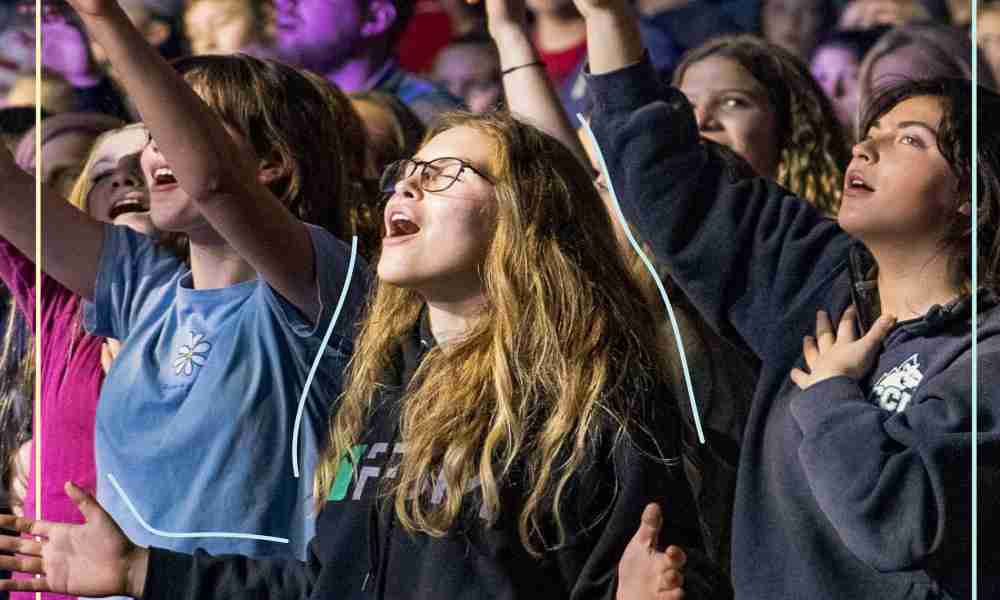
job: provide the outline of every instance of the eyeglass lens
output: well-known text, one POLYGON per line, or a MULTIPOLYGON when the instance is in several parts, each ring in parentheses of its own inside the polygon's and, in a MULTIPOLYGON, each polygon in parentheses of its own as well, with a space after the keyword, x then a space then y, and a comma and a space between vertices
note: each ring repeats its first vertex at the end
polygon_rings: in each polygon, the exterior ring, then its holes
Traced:
POLYGON ((425 192, 438 192, 446 190, 458 179, 464 166, 460 160, 446 157, 424 163, 411 160, 401 160, 390 165, 385 171, 381 184, 382 191, 386 193, 392 193, 400 180, 411 177, 419 166, 421 170, 420 185, 425 192))

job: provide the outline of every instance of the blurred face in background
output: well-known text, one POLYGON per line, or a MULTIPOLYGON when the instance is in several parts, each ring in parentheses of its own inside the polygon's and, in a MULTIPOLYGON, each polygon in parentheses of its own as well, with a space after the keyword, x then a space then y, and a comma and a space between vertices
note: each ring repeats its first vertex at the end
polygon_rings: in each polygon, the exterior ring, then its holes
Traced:
POLYGON ((435 80, 440 82, 455 96, 463 100, 467 108, 474 113, 483 113, 495 107, 502 97, 502 87, 500 81, 500 68, 498 54, 487 44, 463 44, 452 44, 440 52, 435 62, 432 75, 435 80))
POLYGON ((766 90, 749 72, 733 59, 720 55, 712 55, 690 65, 683 74, 678 86, 694 107, 700 135, 728 147, 744 158, 759 175, 773 179, 777 177, 780 158, 779 137, 777 133, 777 119, 766 90))
POLYGON ((249 0, 198 0, 190 4, 184 15, 185 26, 193 54, 226 54, 235 53, 254 41, 257 25, 249 0))
POLYGON ((276 45, 286 61, 296 65, 322 71, 340 64, 349 57, 362 40, 361 30, 364 20, 362 0, 273 0, 275 27, 274 33, 276 45))
POLYGON ((761 22, 763 36, 769 41, 784 48, 803 60, 807 60, 821 34, 823 5, 823 0, 765 0, 762 7, 761 22))
MULTIPOLYGON (((874 90, 882 87, 899 83, 904 80, 919 79, 929 73, 941 73, 941 67, 919 48, 911 43, 900 47, 878 58, 872 65, 870 72, 870 82, 874 90)), ((954 76, 960 77, 962 73, 955 73, 954 76)))
POLYGON ((93 133, 88 131, 70 130, 54 137, 43 144, 41 148, 41 180, 43 184, 50 184, 57 190, 63 198, 68 198, 76 181, 83 169, 92 146, 97 136, 93 133))
POLYGON ((838 119, 848 130, 852 132, 858 109, 859 95, 859 78, 860 62, 850 50, 841 46, 830 45, 817 48, 810 65, 811 73, 833 105, 838 119))

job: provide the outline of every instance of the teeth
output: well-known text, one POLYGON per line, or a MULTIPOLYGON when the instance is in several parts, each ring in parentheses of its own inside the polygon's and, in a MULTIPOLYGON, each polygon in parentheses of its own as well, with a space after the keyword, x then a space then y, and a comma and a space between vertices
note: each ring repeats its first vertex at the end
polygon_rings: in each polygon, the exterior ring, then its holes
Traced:
POLYGON ((394 223, 398 221, 410 221, 405 215, 399 214, 398 213, 391 216, 390 221, 394 223))
POLYGON ((173 170, 168 167, 162 167, 154 170, 154 177, 160 177, 167 176, 174 177, 173 170))

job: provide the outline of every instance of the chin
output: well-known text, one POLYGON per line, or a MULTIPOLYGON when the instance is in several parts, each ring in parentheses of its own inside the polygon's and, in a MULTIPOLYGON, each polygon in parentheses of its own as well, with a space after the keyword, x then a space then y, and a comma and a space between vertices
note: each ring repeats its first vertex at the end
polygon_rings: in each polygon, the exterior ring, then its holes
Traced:
POLYGON ((403 269, 393 266, 384 266, 380 261, 377 271, 379 281, 391 284, 399 287, 410 288, 414 286, 416 282, 410 273, 403 269))
POLYGON ((863 242, 874 234, 877 236, 879 231, 878 225, 869 219, 864 218, 865 215, 858 214, 851 211, 842 211, 838 215, 838 226, 852 237, 863 242))

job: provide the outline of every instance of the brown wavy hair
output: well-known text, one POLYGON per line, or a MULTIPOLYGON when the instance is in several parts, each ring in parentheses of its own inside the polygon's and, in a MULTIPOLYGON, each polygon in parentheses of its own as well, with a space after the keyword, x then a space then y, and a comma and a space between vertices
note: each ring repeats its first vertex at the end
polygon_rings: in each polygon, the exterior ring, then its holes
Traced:
POLYGON ((272 60, 260 59, 245 54, 189 56, 175 61, 173 65, 223 122, 247 137, 258 157, 275 155, 290 168, 289 175, 270 183, 269 188, 295 216, 302 220, 325 228, 341 239, 347 239, 354 233, 352 206, 363 192, 364 131, 357 114, 341 91, 319 77, 272 60))
POLYGON ((715 38, 685 54, 674 72, 673 83, 677 87, 690 66, 709 57, 718 56, 732 59, 749 72, 766 91, 776 118, 776 127, 779 137, 775 142, 781 152, 777 182, 826 213, 835 214, 839 207, 845 167, 850 160, 849 143, 828 99, 810 74, 807 65, 786 50, 753 35, 742 34, 715 38))
MULTIPOLYGON (((608 455, 608 449, 645 432, 635 414, 656 388, 662 392, 666 380, 663 348, 650 307, 622 257, 609 217, 582 163, 556 139, 505 114, 479 116, 461 113, 444 116, 425 139, 454 127, 470 127, 483 134, 494 146, 488 169, 495 181, 496 226, 481 272, 486 306, 463 338, 427 352, 403 397, 399 432, 406 445, 394 487, 385 494, 405 529, 443 536, 461 515, 466 490, 478 478, 484 511, 492 525, 503 511, 517 510, 520 540, 533 555, 565 543, 566 531, 559 509, 570 500, 570 484, 581 470, 608 455), (446 486, 445 501, 433 505, 423 493, 431 473, 439 473, 446 486), (521 490, 518 506, 501 505, 501 489, 521 490)), ((350 368, 347 386, 331 423, 331 440, 317 474, 317 498, 325 498, 340 461, 362 437, 376 401, 381 375, 399 349, 400 339, 415 328, 425 303, 415 291, 379 281, 369 303, 350 368)), ((666 465, 679 460, 658 454, 666 465)))

